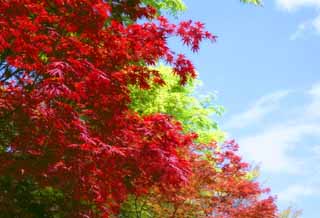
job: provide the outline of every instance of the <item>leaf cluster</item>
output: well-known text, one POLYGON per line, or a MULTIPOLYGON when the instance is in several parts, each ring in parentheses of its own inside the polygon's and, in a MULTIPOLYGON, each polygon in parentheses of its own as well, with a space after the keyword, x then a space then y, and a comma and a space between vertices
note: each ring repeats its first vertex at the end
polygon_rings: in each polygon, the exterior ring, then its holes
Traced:
POLYGON ((160 73, 166 85, 160 85, 155 83, 151 83, 151 87, 145 91, 136 86, 131 86, 130 91, 131 101, 130 108, 140 114, 145 115, 159 113, 167 114, 171 116, 182 124, 184 131, 197 133, 198 137, 197 141, 200 143, 209 143, 213 141, 223 141, 224 137, 224 133, 219 129, 217 123, 213 120, 214 116, 221 116, 224 110, 221 106, 214 104, 214 94, 208 94, 201 99, 197 96, 195 96, 195 89, 200 86, 200 81, 189 78, 187 84, 183 86, 179 83, 179 77, 172 72, 172 68, 161 65, 157 69, 160 73))

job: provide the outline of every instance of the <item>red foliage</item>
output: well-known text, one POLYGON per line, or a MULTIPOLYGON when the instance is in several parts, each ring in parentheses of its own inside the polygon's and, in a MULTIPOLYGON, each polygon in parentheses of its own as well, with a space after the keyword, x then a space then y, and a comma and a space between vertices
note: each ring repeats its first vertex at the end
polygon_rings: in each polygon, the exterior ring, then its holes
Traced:
MULTIPOLYGON (((190 160, 190 147, 195 136, 184 134, 180 125, 164 115, 157 114, 147 117, 141 117, 128 111, 129 96, 128 85, 137 84, 144 88, 148 88, 148 82, 151 77, 160 84, 164 83, 157 72, 146 67, 157 63, 161 59, 173 65, 175 71, 181 78, 182 85, 189 76, 196 77, 193 64, 182 55, 177 55, 167 47, 167 38, 174 35, 181 36, 183 42, 197 52, 201 39, 214 40, 214 36, 204 31, 202 23, 183 22, 178 25, 171 24, 163 17, 157 17, 153 8, 143 6, 139 1, 110 1, 115 3, 111 5, 101 0, 56 0, 46 1, 24 0, 0 0, 0 56, 1 60, 0 95, 0 119, 14 127, 12 136, 5 146, 7 150, 0 154, 0 176, 11 176, 17 180, 22 180, 30 177, 42 186, 49 186, 62 190, 68 198, 89 202, 96 205, 102 218, 118 212, 120 204, 125 200, 128 194, 140 195, 147 193, 150 186, 169 187, 181 187, 186 184, 193 170, 190 160), (136 21, 147 17, 147 22, 128 24, 124 22, 123 17, 136 21)), ((86 208, 78 208, 72 213, 74 217, 93 217, 93 212, 86 208)), ((271 200, 255 205, 257 209, 273 204, 271 200)), ((248 217, 258 217, 256 212, 243 208, 248 217)), ((235 173, 232 168, 225 167, 224 172, 229 175, 235 173)), ((230 183, 230 187, 237 191, 240 185, 230 183)), ((248 191, 255 191, 254 184, 248 191)))
POLYGON ((151 195, 147 196, 147 200, 155 209, 156 213, 155 218, 166 217, 184 218, 185 217, 210 218, 276 218, 276 207, 274 203, 274 198, 268 196, 269 189, 262 189, 258 183, 246 177, 249 169, 247 164, 241 161, 241 158, 236 154, 237 146, 233 140, 225 144, 218 150, 215 144, 211 145, 196 145, 195 149, 199 152, 194 152, 190 161, 192 168, 192 174, 189 178, 188 184, 180 188, 169 186, 163 187, 164 190, 158 189, 158 187, 154 188, 151 195), (203 153, 204 150, 211 150, 215 154, 203 153), (159 202, 166 202, 158 208, 159 202))

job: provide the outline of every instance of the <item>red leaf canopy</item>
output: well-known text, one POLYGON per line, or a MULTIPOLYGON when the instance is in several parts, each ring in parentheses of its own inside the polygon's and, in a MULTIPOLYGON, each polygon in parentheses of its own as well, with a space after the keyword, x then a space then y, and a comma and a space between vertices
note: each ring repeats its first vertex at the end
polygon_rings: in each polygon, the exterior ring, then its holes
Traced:
MULTIPOLYGON (((220 174, 201 161, 195 161, 193 153, 195 134, 185 134, 180 124, 167 115, 156 114, 142 117, 129 110, 127 106, 130 102, 128 86, 134 84, 147 90, 150 79, 163 86, 163 80, 158 72, 147 67, 162 60, 173 66, 175 73, 181 77, 181 86, 191 77, 197 76, 192 63, 181 54, 176 54, 168 48, 167 37, 177 36, 194 51, 199 50, 199 43, 204 39, 215 40, 214 36, 204 30, 203 23, 188 21, 175 25, 168 22, 166 18, 157 15, 157 11, 137 0, 128 1, 78 0, 53 0, 47 1, 25 0, 0 0, 0 149, 0 177, 12 178, 16 183, 30 179, 41 187, 52 187, 62 191, 68 203, 79 202, 70 207, 67 217, 109 217, 119 212, 119 207, 129 194, 140 196, 148 193, 150 186, 171 199, 175 199, 184 193, 195 182, 195 178, 203 179, 197 183, 213 188, 219 188, 235 196, 223 203, 220 198, 209 201, 225 208, 216 210, 217 214, 227 214, 231 217, 259 217, 266 206, 269 215, 264 217, 272 217, 275 209, 272 199, 265 201, 255 201, 253 210, 243 206, 238 208, 239 213, 232 210, 234 199, 247 196, 256 196, 264 192, 255 184, 241 180, 241 185, 236 178, 244 167, 232 153, 224 153, 214 161, 226 159, 236 161, 234 165, 224 168, 220 174), (223 186, 223 181, 228 181, 229 189, 223 186), (179 193, 171 192, 169 188, 182 191, 179 193), (204 174, 200 168, 207 169, 204 174)), ((7 205, 14 198, 6 192, 0 192, 0 211, 16 210, 7 205)))
MULTIPOLYGON (((161 84, 163 83, 157 71, 148 69, 147 66, 156 64, 161 59, 173 65, 183 84, 189 76, 194 77, 195 73, 192 63, 182 55, 175 55, 167 46, 167 37, 175 35, 180 36, 184 42, 195 50, 199 49, 199 43, 203 38, 214 39, 212 35, 203 30, 203 26, 198 23, 184 22, 176 26, 170 23, 163 17, 157 17, 155 10, 136 1, 112 1, 108 2, 100 0, 58 0, 46 1, 24 0, 0 0, 0 52, 1 56, 0 101, 0 116, 6 130, 8 122, 13 128, 11 136, 3 145, 6 151, 0 155, 0 174, 20 180, 30 177, 43 186, 49 186, 60 189, 71 199, 93 202, 104 216, 116 212, 120 204, 129 193, 140 194, 147 192, 147 188, 152 185, 180 185, 186 182, 190 169, 187 159, 179 150, 188 149, 194 136, 183 134, 180 125, 164 115, 154 115, 147 117, 141 117, 129 111, 127 107, 129 100, 128 84, 138 84, 142 88, 148 88, 148 80, 152 78, 161 84), (135 22, 130 24, 123 19, 125 17, 135 22), (139 24, 135 21, 142 19, 146 21, 139 24)), ((76 212, 74 216, 79 217, 80 213, 76 212)))

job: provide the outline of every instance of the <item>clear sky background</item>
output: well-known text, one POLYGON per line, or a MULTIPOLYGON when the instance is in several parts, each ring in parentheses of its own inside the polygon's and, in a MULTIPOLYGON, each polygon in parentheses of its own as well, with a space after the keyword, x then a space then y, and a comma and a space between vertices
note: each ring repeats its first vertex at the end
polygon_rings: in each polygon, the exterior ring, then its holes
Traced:
POLYGON ((171 46, 183 51, 192 59, 203 81, 205 91, 218 91, 218 98, 217 102, 226 108, 226 112, 219 122, 221 127, 229 133, 229 137, 237 140, 240 145, 240 150, 246 160, 251 163, 260 165, 261 169, 260 181, 266 186, 271 187, 272 193, 278 196, 278 204, 282 209, 290 205, 303 210, 303 218, 319 218, 320 202, 320 61, 320 0, 265 0, 264 7, 256 7, 242 4, 237 0, 185 0, 189 10, 180 16, 178 20, 192 19, 204 22, 208 30, 219 37, 216 44, 204 43, 199 54, 193 55, 174 41, 171 46))

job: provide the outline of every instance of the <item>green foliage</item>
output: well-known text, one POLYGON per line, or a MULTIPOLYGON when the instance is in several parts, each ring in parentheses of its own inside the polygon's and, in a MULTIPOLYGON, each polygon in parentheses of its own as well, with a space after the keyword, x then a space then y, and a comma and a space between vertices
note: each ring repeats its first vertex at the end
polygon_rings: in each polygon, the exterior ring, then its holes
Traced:
POLYGON ((301 218, 302 211, 300 210, 296 210, 291 207, 289 207, 283 211, 279 214, 279 218, 301 218))
POLYGON ((246 175, 246 179, 250 181, 252 181, 256 179, 260 176, 260 167, 258 166, 253 167, 249 172, 248 170, 248 173, 246 175))
POLYGON ((240 0, 241 2, 246 3, 257 5, 262 5, 262 1, 260 0, 240 0))
POLYGON ((10 120, 5 117, 1 117, 3 118, 0 118, 0 154, 4 153, 8 148, 11 140, 13 139, 16 133, 16 131, 14 125, 10 120))
POLYGON ((149 5, 159 10, 168 11, 174 14, 175 14, 178 12, 185 11, 186 9, 186 7, 183 1, 181 0, 144 0, 142 1, 145 5, 149 5))
POLYGON ((64 196, 62 192, 51 187, 47 187, 41 188, 34 182, 30 179, 26 179, 19 181, 14 180, 9 177, 5 177, 1 176, 0 179, 0 191, 1 195, 0 202, 0 209, 2 213, 1 217, 6 218, 10 218, 14 213, 15 217, 50 218, 60 218, 65 217, 65 211, 60 208, 66 208, 64 204, 64 196))
POLYGON ((10 218, 15 217, 20 218, 64 218, 73 217, 77 208, 90 208, 95 213, 99 213, 95 205, 85 200, 78 201, 73 199, 62 191, 47 185, 43 187, 32 179, 30 176, 19 180, 13 178, 9 176, 0 176, 0 204, 1 218, 10 218))
MULTIPOLYGON (((145 5, 149 5, 159 10, 168 11, 169 11, 174 14, 175 14, 178 12, 185 11, 187 8, 183 0, 142 0, 142 1, 145 5)), ((240 0, 241 2, 246 3, 257 5, 262 5, 262 1, 260 0, 240 0)))
POLYGON ((142 115, 145 115, 157 113, 162 113, 170 115, 182 123, 183 129, 187 132, 194 132, 199 135, 198 142, 203 143, 208 143, 212 141, 222 141, 224 138, 224 133, 218 128, 217 123, 213 121, 211 116, 216 115, 220 116, 224 110, 221 106, 217 106, 213 104, 214 95, 208 95, 200 100, 195 97, 194 94, 195 88, 200 84, 198 80, 189 80, 185 86, 181 86, 179 82, 179 77, 173 74, 171 68, 163 66, 160 66, 158 69, 162 76, 166 84, 163 86, 158 85, 151 82, 151 88, 147 90, 143 90, 135 86, 130 87, 132 103, 131 102, 130 108, 142 115))
POLYGON ((128 197, 127 201, 124 202, 121 207, 121 211, 119 217, 120 218, 129 218, 133 217, 146 218, 150 218, 154 217, 154 213, 151 207, 147 204, 147 200, 142 197, 137 197, 133 195, 132 195, 128 197))
POLYGON ((44 52, 40 52, 42 53, 38 53, 40 54, 38 55, 41 61, 43 61, 45 63, 49 62, 48 61, 48 57, 44 52))
MULTIPOLYGON (((185 11, 187 8, 183 0, 142 0, 142 1, 145 5, 149 5, 159 10, 160 11, 168 11, 172 13, 172 14, 176 14, 178 12, 185 11)), ((241 2, 246 3, 257 5, 262 5, 262 1, 260 0, 240 0, 241 2)))

